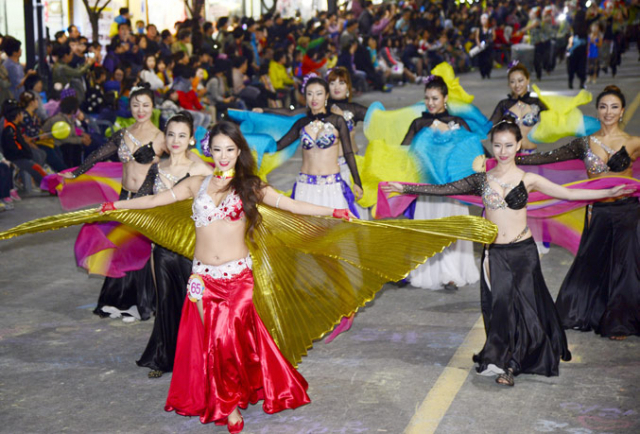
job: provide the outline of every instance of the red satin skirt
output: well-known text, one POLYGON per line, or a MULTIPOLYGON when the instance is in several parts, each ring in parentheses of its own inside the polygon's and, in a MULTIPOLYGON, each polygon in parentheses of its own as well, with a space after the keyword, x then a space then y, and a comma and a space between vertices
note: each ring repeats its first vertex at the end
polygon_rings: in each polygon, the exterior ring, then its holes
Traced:
POLYGON ((249 267, 229 279, 215 279, 207 275, 201 275, 207 287, 203 295, 204 325, 199 314, 196 303, 186 300, 182 312, 172 378, 165 409, 186 416, 199 416, 201 423, 226 424, 228 415, 237 407, 245 408, 262 400, 264 412, 272 414, 287 409, 292 409, 311 402, 306 392, 308 385, 306 381, 281 353, 257 313, 252 301, 254 283, 253 274, 249 267))

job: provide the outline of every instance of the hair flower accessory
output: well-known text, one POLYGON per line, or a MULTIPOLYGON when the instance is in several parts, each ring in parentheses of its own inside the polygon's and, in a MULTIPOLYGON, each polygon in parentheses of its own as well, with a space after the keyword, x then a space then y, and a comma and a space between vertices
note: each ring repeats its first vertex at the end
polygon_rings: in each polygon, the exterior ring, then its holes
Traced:
POLYGON ((520 63, 520 61, 516 59, 516 60, 511 61, 508 65, 508 70, 512 69, 520 63))
POLYGON ((203 138, 203 139, 200 140, 200 144, 202 149, 202 153, 206 156, 208 157, 212 157, 212 155, 210 151, 210 143, 209 145, 210 139, 210 132, 208 129, 206 133, 203 138))
POLYGON ((432 75, 434 74, 427 76, 423 78, 423 82, 425 85, 436 79, 436 75, 432 75))
POLYGON ((307 74, 303 79, 302 86, 303 92, 306 88, 307 82, 312 78, 321 78, 315 73, 309 73, 311 74, 307 74))

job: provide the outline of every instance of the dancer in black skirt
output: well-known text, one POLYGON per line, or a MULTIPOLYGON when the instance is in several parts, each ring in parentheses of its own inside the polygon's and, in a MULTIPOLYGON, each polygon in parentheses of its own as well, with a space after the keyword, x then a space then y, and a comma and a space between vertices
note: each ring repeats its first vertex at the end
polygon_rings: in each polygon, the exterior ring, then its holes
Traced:
MULTIPOLYGON (((154 245, 151 259, 156 295, 156 303, 154 327, 145 351, 137 362, 138 366, 150 368, 149 378, 159 378, 166 372, 172 372, 182 308, 186 295, 186 286, 192 270, 192 260, 158 245, 154 245)), ((191 176, 207 176, 213 173, 213 168, 200 159, 193 161, 189 159, 189 146, 194 144, 194 120, 188 112, 181 112, 169 118, 165 130, 165 142, 171 158, 152 165, 141 188, 145 194, 157 194, 163 191, 172 189, 183 180, 191 176)))
MULTIPOLYGON (((586 331, 592 330, 601 335, 619 341, 630 335, 640 335, 640 203, 636 196, 592 204, 587 207, 584 228, 576 258, 563 282, 556 303, 563 327, 586 331)), ((597 98, 596 106, 602 129, 591 136, 577 139, 562 147, 546 153, 517 157, 517 164, 542 164, 575 159, 584 160, 588 178, 604 177, 614 173, 621 176, 632 176, 632 164, 640 155, 640 137, 630 136, 619 128, 625 108, 625 97, 616 86, 607 86, 597 98)))
POLYGON ((571 360, 564 331, 543 277, 536 245, 528 228, 526 207, 529 191, 536 190, 553 197, 568 200, 595 200, 629 194, 624 185, 604 190, 567 189, 536 174, 526 173, 516 166, 515 157, 521 146, 522 136, 518 125, 509 117, 495 125, 491 132, 492 147, 498 163, 491 171, 474 174, 459 181, 441 185, 403 185, 394 181, 382 188, 387 192, 434 195, 457 195, 474 194, 482 197, 488 219, 498 226, 499 232, 494 243, 485 247, 482 257, 481 304, 487 339, 483 348, 474 358, 478 372, 484 375, 498 375, 496 383, 513 386, 515 374, 527 373, 549 376, 558 375, 559 360, 571 360))
MULTIPOLYGON (((85 158, 84 162, 73 171, 60 173, 62 177, 69 179, 82 175, 97 163, 108 159, 116 154, 122 163, 122 188, 119 200, 126 200, 148 194, 143 191, 142 184, 149 169, 155 158, 166 151, 163 134, 151 121, 154 105, 154 93, 145 82, 142 86, 133 88, 130 94, 130 109, 136 122, 130 127, 117 131, 105 144, 85 158)), ((112 315, 129 314, 135 305, 141 319, 145 320, 150 318, 154 311, 155 304, 151 269, 148 261, 142 269, 129 271, 122 278, 105 277, 94 313, 102 317, 112 315)))

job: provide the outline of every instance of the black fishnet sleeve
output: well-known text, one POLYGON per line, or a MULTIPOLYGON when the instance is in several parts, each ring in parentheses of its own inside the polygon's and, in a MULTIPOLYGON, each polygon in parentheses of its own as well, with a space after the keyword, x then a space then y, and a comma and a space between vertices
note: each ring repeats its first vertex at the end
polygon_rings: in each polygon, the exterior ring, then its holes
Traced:
POLYGON ((350 137, 350 133, 346 122, 342 116, 332 115, 330 121, 338 131, 343 151, 343 156, 349 168, 355 184, 362 188, 362 185, 357 166, 350 137))
POLYGON ((277 143, 277 150, 279 151, 285 148, 290 145, 294 142, 299 138, 301 129, 310 123, 310 119, 307 117, 303 117, 295 122, 291 128, 277 143))
POLYGON ((541 112, 542 111, 548 110, 548 108, 541 100, 537 99, 536 103, 539 107, 541 112))
POLYGON ((134 196, 135 197, 145 196, 154 194, 153 188, 155 183, 156 178, 158 175, 158 165, 159 164, 155 163, 150 166, 144 181, 134 196))
POLYGON ((540 165, 576 159, 584 159, 586 151, 588 137, 584 137, 573 140, 568 144, 548 152, 525 155, 517 155, 515 161, 517 165, 540 165))
POLYGON ((304 107, 299 108, 292 110, 289 108, 282 107, 284 108, 263 108, 263 113, 274 114, 278 115, 291 116, 295 116, 301 114, 305 114, 305 113, 307 109, 304 107))
POLYGON ((411 124, 407 133, 401 143, 401 145, 406 146, 412 145, 411 144, 415 135, 420 131, 421 127, 419 126, 420 122, 423 119, 419 118, 414 120, 411 124))
POLYGON ((476 173, 460 180, 451 183, 443 184, 433 184, 403 185, 403 189, 402 193, 407 194, 414 194, 440 196, 465 195, 475 195, 479 196, 482 194, 483 186, 486 180, 486 172, 476 173))
POLYGON ((506 109, 507 109, 506 105, 509 100, 508 99, 504 99, 499 102, 494 110, 494 111, 489 120, 494 125, 499 122, 502 118, 506 109))
POLYGON ((122 140, 123 134, 123 130, 120 130, 113 134, 109 140, 102 146, 85 158, 82 164, 72 171, 73 176, 76 177, 83 174, 92 168, 97 163, 107 159, 117 152, 119 146, 122 140))

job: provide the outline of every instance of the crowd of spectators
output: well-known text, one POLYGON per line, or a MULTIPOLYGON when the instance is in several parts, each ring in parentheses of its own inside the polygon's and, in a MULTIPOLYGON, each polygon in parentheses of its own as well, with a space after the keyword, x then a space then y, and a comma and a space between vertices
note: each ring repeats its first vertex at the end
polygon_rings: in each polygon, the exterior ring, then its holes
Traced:
POLYGON ((8 35, 0 36, 0 101, 4 114, 0 162, 0 201, 6 209, 18 198, 13 179, 27 189, 47 171, 59 171, 79 164, 83 157, 104 142, 108 126, 126 123, 130 117, 128 96, 132 88, 145 81, 156 94, 157 119, 160 124, 180 110, 190 110, 198 126, 208 127, 230 110, 304 105, 300 89, 302 76, 313 73, 323 76, 336 65, 349 69, 356 92, 391 91, 393 86, 419 82, 440 62, 450 62, 457 74, 477 69, 483 78, 490 78, 492 69, 507 65, 513 56, 529 61, 539 80, 567 58, 570 87, 575 74, 583 87, 588 74, 593 81, 601 72, 616 74, 621 54, 634 39, 640 45, 640 0, 591 2, 587 9, 578 1, 493 1, 473 2, 415 0, 382 2, 378 6, 367 0, 353 0, 351 8, 341 8, 335 13, 320 12, 308 21, 268 14, 258 18, 221 17, 215 22, 187 20, 161 31, 152 23, 131 22, 129 11, 123 7, 114 22, 110 45, 104 47, 80 34, 78 27, 72 24, 66 31, 58 31, 46 47, 47 56, 37 71, 21 66, 22 42, 8 35), (71 132, 65 140, 51 138, 51 127, 57 122, 69 123, 71 132))

